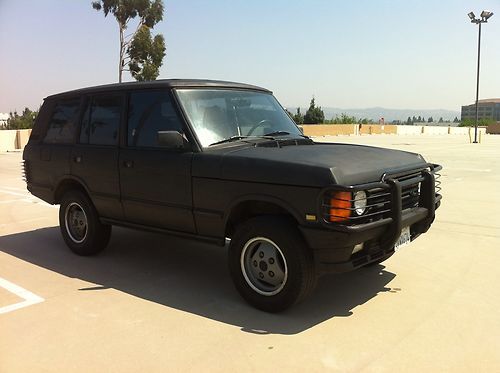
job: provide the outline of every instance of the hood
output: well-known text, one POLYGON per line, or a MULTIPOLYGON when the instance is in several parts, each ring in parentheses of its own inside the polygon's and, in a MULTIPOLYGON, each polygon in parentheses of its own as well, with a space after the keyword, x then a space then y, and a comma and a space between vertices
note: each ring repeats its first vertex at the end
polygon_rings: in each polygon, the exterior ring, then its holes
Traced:
POLYGON ((357 145, 330 143, 312 143, 308 145, 270 146, 236 146, 232 148, 221 149, 211 152, 198 153, 195 157, 193 165, 193 176, 264 183, 319 187, 323 187, 334 184, 345 185, 352 185, 379 181, 384 173, 403 168, 411 169, 421 167, 426 164, 425 160, 418 154, 396 150, 357 145))

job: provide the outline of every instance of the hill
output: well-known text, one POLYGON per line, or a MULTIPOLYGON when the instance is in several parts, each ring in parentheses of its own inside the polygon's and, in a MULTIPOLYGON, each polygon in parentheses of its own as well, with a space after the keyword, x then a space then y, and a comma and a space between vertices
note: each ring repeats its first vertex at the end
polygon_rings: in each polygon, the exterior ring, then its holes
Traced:
MULTIPOLYGON (((421 116, 426 119, 432 117, 436 121, 441 117, 445 120, 449 120, 451 121, 456 117, 460 118, 460 111, 455 111, 440 109, 394 109, 378 107, 369 108, 346 109, 331 107, 322 107, 325 114, 325 119, 330 119, 338 115, 339 116, 344 113, 350 116, 354 116, 357 118, 366 118, 376 120, 383 118, 388 122, 395 120, 406 121, 408 117, 421 116)), ((297 108, 295 107, 287 107, 290 112, 295 113, 297 108)), ((307 106, 306 108, 301 107, 301 111, 304 115, 307 110, 307 106)))

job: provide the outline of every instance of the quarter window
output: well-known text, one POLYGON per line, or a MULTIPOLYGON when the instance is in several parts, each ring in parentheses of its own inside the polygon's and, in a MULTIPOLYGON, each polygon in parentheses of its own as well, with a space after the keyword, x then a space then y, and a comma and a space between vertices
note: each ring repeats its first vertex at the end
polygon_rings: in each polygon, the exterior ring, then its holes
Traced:
POLYGON ((50 120, 44 142, 49 143, 70 143, 73 141, 77 124, 80 101, 79 97, 60 101, 56 103, 52 116, 50 120))
POLYGON ((128 114, 128 146, 149 147, 159 147, 158 140, 158 131, 177 131, 182 133, 182 123, 177 114, 170 97, 168 91, 163 90, 161 91, 151 91, 133 92, 130 94, 128 114))

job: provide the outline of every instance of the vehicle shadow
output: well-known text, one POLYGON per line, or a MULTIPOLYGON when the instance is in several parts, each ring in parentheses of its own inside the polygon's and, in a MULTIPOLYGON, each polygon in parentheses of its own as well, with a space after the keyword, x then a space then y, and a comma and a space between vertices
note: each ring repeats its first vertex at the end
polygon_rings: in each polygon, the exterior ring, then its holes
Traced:
POLYGON ((71 278, 77 278, 96 285, 78 289, 80 291, 95 291, 112 288, 152 302, 239 327, 242 331, 257 334, 294 334, 299 333, 334 317, 346 317, 352 314, 354 308, 368 301, 381 292, 392 291, 386 286, 396 275, 386 271, 382 265, 345 274, 325 276, 319 279, 316 291, 302 303, 283 313, 269 314, 257 310, 246 304, 233 287, 226 264, 227 249, 164 235, 129 230, 114 227, 111 241, 107 249, 97 257, 79 257, 71 253, 62 240, 58 227, 50 227, 0 237, 0 251, 71 278))

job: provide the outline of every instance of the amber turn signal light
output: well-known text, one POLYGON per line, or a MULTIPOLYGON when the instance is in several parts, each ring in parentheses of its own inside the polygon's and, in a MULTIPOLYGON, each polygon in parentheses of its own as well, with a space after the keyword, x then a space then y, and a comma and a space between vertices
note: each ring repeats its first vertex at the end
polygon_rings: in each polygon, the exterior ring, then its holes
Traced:
POLYGON ((351 207, 352 193, 344 191, 338 191, 333 193, 333 195, 330 200, 329 220, 332 222, 338 222, 347 220, 351 214, 351 207))

